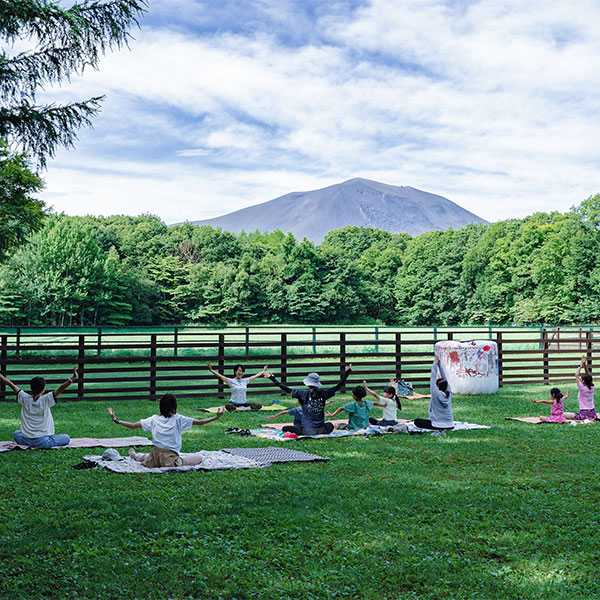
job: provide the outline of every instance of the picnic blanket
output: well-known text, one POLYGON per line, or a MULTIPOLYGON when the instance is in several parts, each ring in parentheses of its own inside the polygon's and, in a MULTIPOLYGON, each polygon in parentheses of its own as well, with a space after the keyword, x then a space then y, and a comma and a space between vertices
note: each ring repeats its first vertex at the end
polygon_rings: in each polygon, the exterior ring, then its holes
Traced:
MULTIPOLYGON (((505 420, 512 420, 527 423, 533 424, 537 424, 544 423, 539 417, 505 417, 505 420)), ((574 425, 590 424, 596 421, 592 419, 587 419, 582 421, 576 420, 568 420, 565 424, 574 425)))
MULTIPOLYGON (((69 444, 64 446, 58 446, 50 449, 69 448, 85 448, 100 447, 111 448, 134 446, 152 446, 152 441, 145 437, 139 436, 133 436, 129 437, 105 438, 72 438, 69 444)), ((5 452, 13 450, 41 449, 23 445, 19 445, 12 441, 0 441, 0 452, 5 452)))
MULTIPOLYGON (((275 448, 232 448, 216 451, 202 451, 192 454, 196 456, 201 455, 204 462, 193 466, 146 468, 140 463, 125 455, 119 461, 104 460, 100 455, 93 455, 83 456, 84 460, 105 468, 116 473, 162 473, 167 472, 212 471, 219 470, 242 469, 266 467, 279 462, 320 461, 325 461, 330 459, 312 454, 287 449, 275 448)), ((182 457, 190 454, 181 453, 182 457)))
MULTIPOLYGON (((271 405, 262 406, 261 411, 275 411, 279 412, 283 410, 287 410, 289 407, 279 404, 275 403, 271 405)), ((225 405, 206 408, 198 408, 197 410, 202 412, 215 413, 225 405)), ((231 412, 240 412, 252 410, 250 407, 241 407, 231 412)))
MULTIPOLYGON (((366 437, 387 434, 400 433, 416 435, 421 434, 431 434, 440 435, 444 432, 437 430, 423 429, 416 427, 412 421, 405 420, 401 420, 398 424, 392 427, 387 426, 383 427, 369 425, 368 427, 358 430, 338 430, 336 429, 329 434, 323 434, 307 436, 303 435, 296 438, 286 438, 281 430, 281 427, 292 424, 275 424, 279 427, 268 426, 261 429, 254 429, 250 430, 250 434, 257 437, 277 441, 288 441, 294 439, 310 439, 335 438, 361 435, 366 437)), ((448 431, 454 431, 476 429, 490 429, 490 426, 455 421, 454 429, 448 431)), ((345 420, 331 420, 334 424, 348 422, 345 420)))

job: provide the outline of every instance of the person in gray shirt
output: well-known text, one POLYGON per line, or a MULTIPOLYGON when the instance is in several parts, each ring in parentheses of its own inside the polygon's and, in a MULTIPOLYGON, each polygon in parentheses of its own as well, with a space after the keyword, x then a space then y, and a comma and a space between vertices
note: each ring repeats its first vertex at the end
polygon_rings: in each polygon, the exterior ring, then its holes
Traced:
POLYGON ((429 405, 428 414, 429 419, 416 418, 414 421, 415 426, 423 429, 442 430, 454 429, 454 423, 452 411, 452 393, 441 364, 437 358, 435 358, 432 366, 430 380, 430 391, 431 397, 429 405), (438 379, 438 370, 440 377, 438 379))

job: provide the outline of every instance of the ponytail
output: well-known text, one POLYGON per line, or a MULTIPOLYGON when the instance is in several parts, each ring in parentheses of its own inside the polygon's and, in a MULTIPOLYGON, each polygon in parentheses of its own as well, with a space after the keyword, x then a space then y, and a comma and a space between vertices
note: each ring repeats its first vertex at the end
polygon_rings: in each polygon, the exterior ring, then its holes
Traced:
POLYGON ((384 393, 388 393, 393 394, 393 398, 396 403, 397 409, 402 411, 402 407, 400 399, 398 395, 395 387, 391 386, 386 386, 384 389, 384 393))

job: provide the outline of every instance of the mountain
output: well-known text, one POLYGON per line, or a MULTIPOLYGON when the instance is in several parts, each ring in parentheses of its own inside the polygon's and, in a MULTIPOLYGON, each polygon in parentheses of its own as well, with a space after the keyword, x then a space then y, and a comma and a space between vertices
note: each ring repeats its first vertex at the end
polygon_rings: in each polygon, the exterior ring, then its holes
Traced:
POLYGON ((292 232, 297 239, 306 237, 318 245, 329 231, 349 225, 382 229, 394 233, 405 232, 414 235, 433 230, 458 229, 470 223, 486 223, 486 221, 445 198, 410 187, 389 185, 361 178, 356 178, 315 191, 290 193, 272 200, 215 218, 191 222, 196 225, 211 225, 237 234, 241 231, 251 232, 257 230, 265 232, 279 229, 285 232, 292 232))

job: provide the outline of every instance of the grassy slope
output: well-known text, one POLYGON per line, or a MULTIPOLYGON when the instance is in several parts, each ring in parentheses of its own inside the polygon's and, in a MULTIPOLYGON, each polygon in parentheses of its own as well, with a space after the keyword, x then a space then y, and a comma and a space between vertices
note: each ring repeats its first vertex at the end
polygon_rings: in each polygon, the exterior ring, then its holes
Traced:
MULTIPOLYGON (((85 454, 101 452, 97 449, 13 452, 0 455, 1 523, 0 598, 226 598, 230 599, 407 598, 600 598, 596 517, 600 487, 596 477, 600 424, 585 426, 530 425, 505 421, 503 416, 545 413, 550 408, 526 402, 527 394, 545 397, 548 388, 539 387, 504 388, 496 397, 455 397, 455 419, 493 425, 491 430, 456 432, 440 437, 395 435, 366 439, 361 437, 291 443, 291 447, 330 456, 329 463, 276 465, 265 469, 207 473, 123 476, 100 470, 77 471, 70 468, 85 454)), ((53 411, 58 430, 74 437, 128 435, 109 421, 103 402, 59 404, 53 411)), ((184 450, 267 445, 268 441, 222 435, 224 429, 233 425, 252 428, 265 418, 259 414, 239 413, 184 434, 184 450)), ((155 412, 156 404, 132 401, 116 405, 118 417, 132 421, 155 412)), ((1 404, 0 439, 9 439, 18 422, 18 406, 1 404)), ((407 401, 402 417, 425 416, 426 401, 407 401)), ((181 400, 179 412, 195 416, 194 407, 211 402, 181 400)), ((575 409, 573 397, 566 408, 575 409)))

